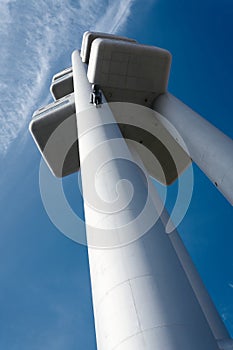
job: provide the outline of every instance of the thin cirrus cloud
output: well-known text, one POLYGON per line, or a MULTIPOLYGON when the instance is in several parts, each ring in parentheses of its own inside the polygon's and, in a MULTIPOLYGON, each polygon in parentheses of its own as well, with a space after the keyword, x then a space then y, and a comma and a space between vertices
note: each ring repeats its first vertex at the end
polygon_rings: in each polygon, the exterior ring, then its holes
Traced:
POLYGON ((67 0, 53 1, 44 0, 40 1, 34 0, 30 1, 24 0, 2 0, 0 4, 0 20, 1 24, 0 31, 1 50, 0 63, 0 89, 1 93, 0 106, 0 155, 5 155, 11 143, 26 126, 35 106, 42 97, 44 88, 48 89, 48 77, 52 74, 54 64, 65 51, 69 53, 80 44, 82 33, 86 30, 90 29, 98 31, 117 32, 124 26, 131 12, 132 6, 136 0, 124 0, 110 3, 106 0, 94 0, 90 1, 82 0, 72 6, 72 1, 67 0))

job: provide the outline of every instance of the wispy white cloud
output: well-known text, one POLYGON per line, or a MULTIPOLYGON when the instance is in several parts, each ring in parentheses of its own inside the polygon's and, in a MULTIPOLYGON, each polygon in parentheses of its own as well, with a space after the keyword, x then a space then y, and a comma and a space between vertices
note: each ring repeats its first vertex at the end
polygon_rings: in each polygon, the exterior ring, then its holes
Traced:
POLYGON ((10 3, 12 3, 12 1, 10 0, 2 0, 0 4, 0 21, 1 23, 0 32, 3 32, 6 28, 11 22, 12 19, 10 15, 10 3))
POLYGON ((94 30, 105 31, 107 27, 108 28, 108 32, 111 33, 115 33, 119 31, 126 23, 130 15, 133 3, 136 1, 132 0, 124 0, 126 1, 122 1, 114 2, 107 7, 106 9, 105 16, 100 17, 95 26, 94 25, 94 30))
POLYGON ((45 91, 49 91, 49 79, 56 71, 56 65, 61 57, 67 52, 67 61, 72 50, 80 45, 82 33, 90 28, 99 31, 116 32, 123 27, 131 13, 132 4, 137 0, 121 0, 116 2, 94 0, 90 1, 82 0, 75 3, 68 0, 60 0, 54 1, 43 0, 39 1, 35 0, 30 1, 24 0, 1 0, 0 5, 0 20, 1 24, 0 31, 1 50, 0 63, 0 90, 1 94, 0 105, 0 155, 5 154, 10 144, 26 126, 33 111, 46 97, 45 91))

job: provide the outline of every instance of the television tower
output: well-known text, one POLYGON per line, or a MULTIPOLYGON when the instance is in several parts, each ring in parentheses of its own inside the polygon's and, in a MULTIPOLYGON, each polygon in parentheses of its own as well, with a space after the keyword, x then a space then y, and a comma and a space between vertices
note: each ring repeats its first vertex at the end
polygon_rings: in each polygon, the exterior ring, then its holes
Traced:
POLYGON ((77 171, 80 166, 83 193, 86 230, 97 345, 98 350, 224 350, 233 349, 233 343, 175 228, 168 235, 165 226, 168 216, 159 199, 149 175, 169 186, 193 161, 199 166, 229 201, 233 204, 233 141, 169 93, 167 89, 171 60, 170 52, 156 47, 142 45, 131 39, 102 33, 86 32, 83 37, 81 52, 77 50, 72 53, 72 67, 54 76, 50 90, 56 102, 35 112, 30 127, 33 138, 54 175, 61 177, 77 171), (171 128, 163 119, 170 122, 176 128, 171 128))

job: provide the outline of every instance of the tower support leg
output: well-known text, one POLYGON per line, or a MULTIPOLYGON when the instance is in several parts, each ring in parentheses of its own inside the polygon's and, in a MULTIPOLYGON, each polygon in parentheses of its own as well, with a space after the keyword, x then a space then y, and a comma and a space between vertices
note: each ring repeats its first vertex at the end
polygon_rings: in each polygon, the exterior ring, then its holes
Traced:
MULTIPOLYGON (((214 184, 232 205, 233 205, 233 151, 233 140, 227 136, 203 118, 186 105, 169 93, 166 93, 159 96, 154 103, 154 110, 158 112, 168 120, 169 120, 179 133, 188 149, 190 155, 192 159, 214 184)), ((177 139, 178 143, 182 146, 182 140, 177 139)))
POLYGON ((173 246, 157 213, 152 196, 152 187, 146 173, 142 171, 123 138, 107 103, 98 108, 89 105, 89 96, 91 88, 86 75, 86 70, 76 50, 72 56, 80 160, 90 270, 94 313, 98 350, 218 350, 218 346, 173 246))

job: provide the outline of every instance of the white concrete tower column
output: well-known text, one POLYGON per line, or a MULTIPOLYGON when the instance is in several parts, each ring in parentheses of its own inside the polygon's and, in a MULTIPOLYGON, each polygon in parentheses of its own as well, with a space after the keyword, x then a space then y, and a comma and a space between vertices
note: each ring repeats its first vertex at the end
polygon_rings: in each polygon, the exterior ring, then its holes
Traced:
MULTIPOLYGON (((170 121, 179 133, 188 149, 190 156, 193 160, 228 200, 233 206, 233 140, 227 136, 171 94, 170 93, 166 93, 159 96, 154 103, 154 110, 158 112, 170 121)), ((177 138, 177 142, 182 146, 182 141, 177 138)))
POLYGON ((107 103, 98 108, 89 105, 90 84, 87 79, 85 67, 80 58, 78 51, 75 51, 72 56, 80 161, 82 183, 92 291, 97 343, 98 350, 215 350, 219 349, 193 290, 160 219, 152 226, 153 221, 157 214, 151 198, 151 189, 150 182, 131 154, 121 134, 107 103))

